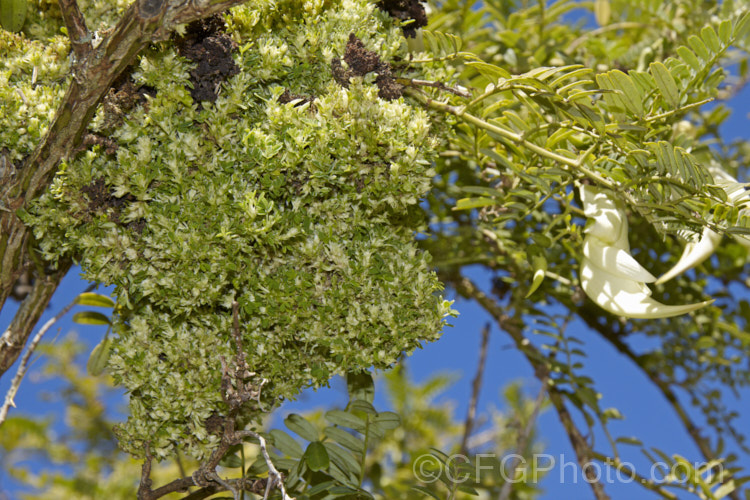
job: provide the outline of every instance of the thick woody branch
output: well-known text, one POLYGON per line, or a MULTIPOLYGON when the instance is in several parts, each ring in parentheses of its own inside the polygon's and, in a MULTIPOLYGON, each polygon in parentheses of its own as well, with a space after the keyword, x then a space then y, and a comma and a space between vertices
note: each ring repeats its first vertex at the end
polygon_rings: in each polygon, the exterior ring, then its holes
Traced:
POLYGON ((60 282, 72 264, 68 262, 59 264, 58 269, 54 272, 45 276, 37 277, 33 284, 31 291, 23 301, 10 324, 0 338, 0 375, 6 372, 18 358, 32 331, 48 304, 60 282))
MULTIPOLYGON (((23 269, 29 242, 29 230, 17 216, 17 211, 26 208, 31 201, 43 193, 51 183, 59 163, 79 145, 99 104, 115 80, 133 61, 138 53, 153 40, 166 39, 176 23, 186 23, 221 12, 245 0, 137 0, 124 14, 122 18, 94 50, 84 51, 78 48, 82 56, 75 67, 68 89, 45 136, 12 180, 4 181, 0 187, 0 281, 0 309, 4 305, 23 269)), ((0 377, 17 358, 36 321, 34 314, 26 314, 25 319, 33 322, 16 331, 20 332, 0 345, 0 377)), ((70 34, 77 42, 86 27, 73 0, 62 0, 61 5, 70 34)), ((38 304, 31 308, 44 310, 52 293, 37 295, 38 304)), ((58 283, 61 276, 58 271, 51 280, 44 279, 44 283, 58 283)))
MULTIPOLYGON (((0 408, 0 427, 5 420, 11 406, 15 407, 14 398, 27 371, 31 357, 42 338, 49 329, 77 304, 78 296, 51 319, 44 324, 31 341, 22 359, 15 376, 7 393, 4 404, 0 408)), ((86 292, 92 291, 96 285, 92 285, 87 288, 86 292)))

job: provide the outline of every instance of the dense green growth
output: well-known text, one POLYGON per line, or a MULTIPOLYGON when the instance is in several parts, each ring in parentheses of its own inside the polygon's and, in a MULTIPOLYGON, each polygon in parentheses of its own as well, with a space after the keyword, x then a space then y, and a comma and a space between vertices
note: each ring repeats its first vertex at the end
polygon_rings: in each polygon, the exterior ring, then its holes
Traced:
MULTIPOLYGON (((426 111, 398 99, 380 99, 374 73, 352 78, 347 89, 332 77, 331 60, 342 57, 352 33, 385 62, 404 55, 404 39, 387 14, 364 1, 307 4, 303 11, 296 2, 258 2, 235 9, 227 19, 228 46, 235 49, 217 100, 194 102, 190 91, 202 83, 190 76, 196 66, 178 54, 169 41, 145 51, 132 71, 133 107, 127 115, 106 100, 91 129, 107 139, 61 167, 53 186, 28 215, 44 259, 54 262, 63 255, 79 259, 86 279, 113 285, 120 308, 113 327, 117 337, 109 365, 112 376, 130 392, 131 417, 118 430, 122 446, 134 454, 142 453, 146 439, 157 456, 165 456, 180 442, 198 458, 220 438, 205 431, 205 421, 223 410, 220 390, 221 356, 229 360, 237 348, 230 340, 232 301, 238 301, 244 350, 251 355, 252 384, 263 389, 250 417, 309 386, 325 384, 332 375, 373 366, 386 368, 424 341, 438 338, 448 307, 436 294, 441 287, 429 267, 429 255, 417 250, 413 239, 418 199, 427 191, 433 173, 429 166, 437 145, 426 111)), ((4 64, 15 80, 29 79, 32 64, 11 66, 8 60, 4 64)), ((13 156, 23 156, 22 142, 13 156)))
MULTIPOLYGON (((409 384, 393 373, 391 390, 402 419, 372 409, 372 390, 329 418, 323 434, 298 420, 288 428, 308 443, 307 451, 281 431, 265 434, 272 458, 252 463, 231 453, 258 443, 259 417, 304 387, 323 385, 336 373, 365 377, 361 369, 391 367, 401 355, 438 336, 450 306, 439 298, 440 280, 459 296, 475 301, 529 364, 542 390, 526 425, 510 430, 498 457, 532 449, 530 434, 545 394, 584 470, 589 462, 619 468, 630 459, 684 466, 685 476, 649 477, 647 466, 632 473, 634 482, 666 500, 688 492, 704 499, 741 498, 750 450, 737 414, 726 399, 750 386, 748 359, 750 194, 739 180, 748 180, 750 141, 730 141, 722 133, 733 97, 750 82, 750 5, 747 1, 662 0, 446 0, 429 3, 429 25, 419 0, 267 1, 248 2, 225 16, 178 28, 178 35, 147 46, 104 98, 80 145, 71 145, 52 185, 1 203, 24 209, 0 211, 0 224, 16 224, 13 238, 33 227, 34 236, 15 272, 28 271, 39 285, 75 258, 88 280, 115 285, 114 343, 108 370, 130 394, 130 419, 117 428, 122 448, 139 457, 147 441, 157 458, 180 457, 178 443, 190 454, 195 476, 181 472, 189 487, 205 487, 188 479, 201 476, 212 487, 248 489, 273 476, 264 469, 273 460, 285 475, 291 495, 304 500, 342 493, 368 498, 447 498, 529 498, 539 493, 535 485, 505 482, 494 470, 469 487, 448 479, 406 492, 416 455, 437 444, 480 456, 471 418, 464 423, 464 444, 440 442, 427 433, 412 441, 420 426, 458 432, 444 411, 408 403, 431 392, 397 391, 409 384), (619 352, 672 408, 688 450, 660 450, 623 430, 617 421, 637 410, 606 394, 588 362, 594 336, 619 352), (206 452, 214 447, 243 468, 223 484, 206 452), (236 303, 249 373, 229 380, 229 368, 240 367, 231 311, 236 303), (227 414, 222 391, 249 382, 244 412, 227 414), (658 318, 651 299, 668 304, 700 304, 679 316, 658 318), (701 233, 712 244, 670 275, 684 250, 698 246, 701 233), (391 456, 368 440, 371 431, 388 441, 402 437, 391 456), (613 260, 638 272, 611 272, 613 260), (398 464, 384 473, 372 460, 398 464), (344 460, 334 442, 352 452, 344 460), (475 281, 478 269, 492 284, 475 281)), ((38 147, 76 69, 54 1, 40 0, 19 35, 0 32, 0 177, 38 147)), ((125 8, 81 1, 92 31, 113 24, 125 8)), ((605 480, 587 476, 595 499, 607 500, 605 480)), ((0 257, 6 258, 13 242, 0 232, 0 257)), ((35 304, 47 306, 51 290, 35 304)))

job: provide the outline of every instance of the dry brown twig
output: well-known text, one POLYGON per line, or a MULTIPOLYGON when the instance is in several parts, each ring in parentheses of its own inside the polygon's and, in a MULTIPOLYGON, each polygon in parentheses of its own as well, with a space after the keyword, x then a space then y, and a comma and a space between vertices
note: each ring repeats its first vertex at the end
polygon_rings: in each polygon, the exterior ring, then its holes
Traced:
POLYGON ((222 396, 228 408, 227 415, 222 418, 223 431, 221 441, 208 458, 192 475, 175 480, 170 483, 155 490, 151 490, 151 457, 147 443, 138 496, 138 500, 155 500, 169 493, 184 491, 193 486, 202 488, 188 495, 182 500, 200 500, 221 491, 231 491, 235 499, 240 499, 243 491, 259 492, 262 486, 264 493, 264 499, 268 499, 271 491, 275 487, 281 491, 283 500, 295 500, 287 493, 283 480, 283 476, 274 465, 268 452, 267 443, 261 434, 251 430, 235 430, 236 418, 242 408, 249 402, 255 401, 260 406, 260 390, 263 380, 257 387, 246 381, 256 373, 251 371, 243 349, 239 319, 239 305, 235 300, 232 305, 233 324, 232 329, 232 337, 236 346, 236 352, 231 363, 221 356, 222 378, 221 386, 222 396), (225 479, 220 477, 216 470, 221 460, 232 446, 241 443, 248 438, 256 439, 259 443, 260 449, 269 471, 269 479, 249 480, 243 477, 236 479, 225 479))
POLYGON ((476 410, 484 371, 486 364, 490 330, 490 325, 488 322, 482 330, 481 334, 480 353, 476 374, 472 382, 472 391, 465 421, 464 428, 464 432, 461 443, 460 450, 461 454, 466 455, 468 451, 468 444, 471 433, 473 429, 476 415, 476 410))
MULTIPOLYGON (((14 398, 28 369, 31 357, 42 338, 49 329, 77 304, 78 296, 53 317, 44 324, 30 342, 25 353, 22 358, 7 393, 3 404, 0 408, 0 427, 4 422, 11 406, 15 408, 14 398)), ((83 293, 92 291, 96 285, 90 285, 83 293)), ((4 333, 3 338, 6 338, 4 333)))

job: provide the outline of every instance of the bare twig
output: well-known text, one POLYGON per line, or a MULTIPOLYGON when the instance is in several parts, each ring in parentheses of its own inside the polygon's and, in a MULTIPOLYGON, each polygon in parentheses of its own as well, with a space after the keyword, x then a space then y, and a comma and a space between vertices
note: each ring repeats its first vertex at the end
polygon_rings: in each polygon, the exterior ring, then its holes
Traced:
MULTIPOLYGON (((643 359, 634 352, 630 348, 617 333, 595 320, 598 315, 587 312, 591 306, 585 306, 578 313, 579 317, 591 328, 596 331, 614 346, 618 351, 629 359, 645 373, 652 383, 656 386, 673 409, 686 431, 703 456, 705 460, 710 462, 718 459, 711 447, 708 439, 701 434, 701 427, 694 422, 687 411, 680 402, 669 382, 664 380, 661 373, 650 368, 643 363, 643 359)), ((739 494, 736 490, 727 495, 733 500, 740 500, 739 494)))
MULTIPOLYGON (((544 402, 544 397, 547 391, 547 380, 542 380, 541 387, 534 404, 533 410, 527 422, 525 427, 521 430, 515 452, 509 470, 515 470, 529 442, 530 436, 541 409, 544 402)), ((506 481, 502 487, 497 500, 508 500, 512 491, 513 481, 506 481)))
POLYGON ((484 371, 486 363, 489 340, 490 329, 490 325, 488 322, 482 330, 481 334, 480 355, 476 373, 472 383, 472 391, 465 421, 463 438, 461 442, 460 451, 461 455, 466 455, 468 450, 467 444, 473 428, 476 415, 476 410, 484 371))
MULTIPOLYGON (((33 338, 29 344, 25 353, 22 358, 15 375, 6 394, 4 403, 0 410, 0 427, 5 422, 10 406, 15 407, 14 398, 27 371, 31 357, 45 333, 58 321, 77 304, 78 296, 73 301, 66 306, 56 315, 45 323, 33 338)), ((84 293, 89 292, 94 289, 96 285, 90 285, 84 293)), ((5 333, 2 338, 5 339, 5 333)))
MULTIPOLYGON (((257 434, 255 436, 259 441, 262 454, 269 469, 269 474, 273 480, 268 483, 270 486, 277 485, 281 491, 283 500, 295 500, 287 494, 283 482, 283 477, 274 465, 267 450, 267 445, 265 440, 261 435, 257 434)), ((268 498, 269 489, 268 488, 264 496, 264 500, 268 498)))
MULTIPOLYGON (((481 290, 469 279, 465 277, 459 277, 450 281, 460 295, 475 300, 494 318, 498 325, 514 340, 516 347, 527 359, 534 369, 535 375, 543 384, 552 377, 549 368, 544 362, 544 356, 523 334, 520 318, 508 316, 503 308, 481 290)), ((590 466, 595 457, 593 451, 576 425, 565 404, 564 395, 553 385, 547 387, 549 397, 568 436, 577 458, 578 463, 597 500, 609 500, 610 498, 606 493, 594 469, 590 466)))
POLYGON ((456 87, 452 87, 438 81, 431 81, 403 78, 397 78, 397 83, 407 86, 416 87, 420 87, 420 86, 436 88, 440 90, 446 91, 455 95, 466 98, 471 98, 472 94, 468 90, 463 87, 458 86, 456 87))

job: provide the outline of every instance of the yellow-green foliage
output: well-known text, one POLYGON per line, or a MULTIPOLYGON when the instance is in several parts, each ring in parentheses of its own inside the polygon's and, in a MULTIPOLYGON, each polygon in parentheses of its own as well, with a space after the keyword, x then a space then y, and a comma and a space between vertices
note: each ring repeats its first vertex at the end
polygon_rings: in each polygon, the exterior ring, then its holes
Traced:
POLYGON ((114 320, 117 337, 109 365, 110 374, 130 392, 130 418, 117 429, 123 448, 140 455, 147 440, 155 456, 164 457, 180 446, 196 457, 204 456, 219 439, 204 429, 205 419, 225 410, 220 393, 221 355, 230 361, 237 348, 231 340, 231 303, 239 301, 243 346, 255 375, 250 382, 263 387, 260 400, 266 410, 307 386, 325 384, 332 375, 371 366, 386 367, 424 341, 437 339, 450 306, 436 295, 441 286, 429 267, 429 256, 417 250, 414 240, 419 198, 427 192, 432 174, 430 163, 436 144, 426 112, 401 98, 389 102, 378 98, 373 74, 353 79, 347 90, 331 78, 331 59, 342 55, 351 32, 386 62, 403 55, 404 41, 389 16, 364 0, 321 2, 262 1, 237 8, 227 17, 228 31, 239 46, 234 56, 241 72, 226 81, 215 103, 194 104, 188 88, 191 65, 166 42, 144 53, 133 72, 134 82, 157 90, 145 105, 137 105, 114 130, 102 111, 94 121, 94 128, 115 141, 118 149, 109 155, 99 146, 62 165, 50 192, 27 214, 44 258, 53 261, 67 255, 78 259, 86 278, 115 286, 115 294, 124 311, 114 320), (283 91, 314 97, 313 103, 278 102, 283 91))

